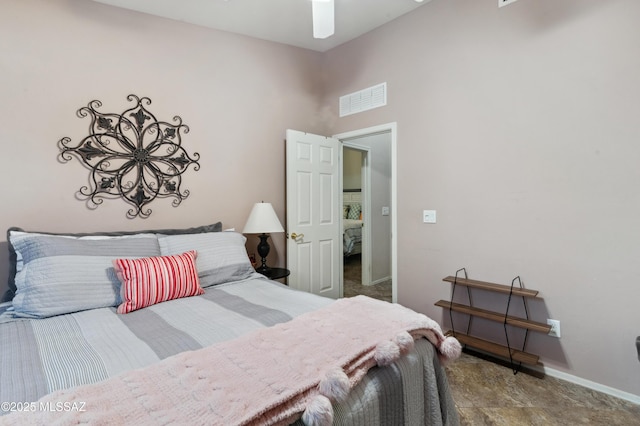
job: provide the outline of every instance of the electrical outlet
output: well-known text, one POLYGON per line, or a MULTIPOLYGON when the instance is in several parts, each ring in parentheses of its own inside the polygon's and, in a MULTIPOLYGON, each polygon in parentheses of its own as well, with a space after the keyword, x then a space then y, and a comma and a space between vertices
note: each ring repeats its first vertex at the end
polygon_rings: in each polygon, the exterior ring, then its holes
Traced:
POLYGON ((511 4, 518 0, 498 0, 498 7, 502 7, 511 4))
POLYGON ((551 325, 551 329, 548 334, 550 336, 560 338, 561 336, 560 322, 559 320, 547 319, 547 325, 551 325))

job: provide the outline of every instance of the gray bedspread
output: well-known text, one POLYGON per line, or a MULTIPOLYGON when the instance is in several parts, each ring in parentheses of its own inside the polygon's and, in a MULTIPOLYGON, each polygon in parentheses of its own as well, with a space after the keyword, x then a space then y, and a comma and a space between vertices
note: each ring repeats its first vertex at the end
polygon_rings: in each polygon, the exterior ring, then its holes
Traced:
MULTIPOLYGON (((32 402, 53 391, 95 382, 145 366, 184 351, 195 350, 234 338, 254 329, 270 326, 331 303, 329 299, 297 291, 265 279, 252 279, 208 288, 204 295, 165 302, 124 315, 117 314, 114 308, 97 309, 37 320, 16 320, 0 324, 0 402, 4 402, 0 415, 7 413, 6 407, 17 407, 19 403, 32 402)), ((363 381, 351 392, 347 401, 335 406, 335 424, 352 425, 381 425, 458 424, 458 417, 449 391, 445 373, 431 344, 423 338, 416 346, 416 350, 389 367, 372 369, 363 381)))
POLYGON ((362 230, 363 222, 360 220, 343 219, 343 224, 344 229, 343 236, 343 255, 348 256, 352 254, 356 254, 361 252, 361 250, 355 250, 362 241, 362 230))

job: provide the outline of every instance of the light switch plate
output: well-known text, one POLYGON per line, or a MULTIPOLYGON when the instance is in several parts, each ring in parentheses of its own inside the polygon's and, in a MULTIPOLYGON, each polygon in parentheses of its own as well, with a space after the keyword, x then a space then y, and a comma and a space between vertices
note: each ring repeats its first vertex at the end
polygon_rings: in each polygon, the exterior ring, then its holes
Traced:
POLYGON ((382 216, 389 216, 390 212, 390 208, 387 206, 383 206, 382 209, 382 216))
POLYGON ((436 223, 436 211, 434 210, 423 210, 423 222, 426 223, 436 223))

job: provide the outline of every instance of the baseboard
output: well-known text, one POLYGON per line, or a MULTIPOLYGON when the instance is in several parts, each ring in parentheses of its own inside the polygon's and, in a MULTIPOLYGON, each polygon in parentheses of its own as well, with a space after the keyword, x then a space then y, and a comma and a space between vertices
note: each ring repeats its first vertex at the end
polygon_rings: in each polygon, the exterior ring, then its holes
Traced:
POLYGON ((483 351, 473 349, 469 347, 463 347, 463 352, 468 354, 511 369, 513 370, 515 374, 520 372, 540 379, 544 378, 545 374, 543 370, 520 363, 514 364, 507 360, 483 351))
MULTIPOLYGON (((623 391, 585 379, 551 368, 540 365, 539 366, 523 367, 521 372, 540 378, 546 375, 562 380, 624 400, 628 401, 635 404, 640 405, 640 396, 623 391)), ((464 348, 463 351, 477 357, 490 360, 506 367, 510 367, 509 361, 474 349, 464 348)))
POLYGON ((604 385, 588 380, 554 369, 546 367, 543 367, 544 371, 547 375, 582 386, 603 393, 640 405, 640 396, 626 392, 604 385))
POLYGON ((368 284, 362 284, 368 286, 380 284, 388 281, 392 279, 391 278, 390 276, 384 278, 376 280, 368 284))

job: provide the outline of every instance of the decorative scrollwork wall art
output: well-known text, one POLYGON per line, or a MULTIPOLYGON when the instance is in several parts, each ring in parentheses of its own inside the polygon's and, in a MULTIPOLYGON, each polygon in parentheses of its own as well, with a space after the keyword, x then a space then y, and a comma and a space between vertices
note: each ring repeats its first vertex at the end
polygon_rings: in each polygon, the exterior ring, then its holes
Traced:
POLYGON ((173 117, 174 124, 158 120, 144 107, 151 104, 151 100, 146 97, 139 98, 132 94, 126 98, 137 105, 119 114, 113 113, 103 113, 96 110, 103 105, 100 101, 94 100, 76 112, 79 118, 90 117, 89 135, 85 137, 76 146, 71 146, 71 139, 67 136, 57 142, 61 152, 59 156, 62 162, 67 162, 76 156, 90 171, 89 186, 82 186, 78 193, 85 199, 91 208, 97 208, 107 198, 121 198, 134 207, 127 212, 127 217, 132 218, 139 217, 148 218, 152 211, 147 205, 158 198, 173 198, 172 204, 175 208, 189 195, 190 191, 181 189, 182 175, 192 166, 196 172, 200 168, 198 152, 190 156, 182 146, 182 134, 188 133, 189 129, 178 115, 173 117))

